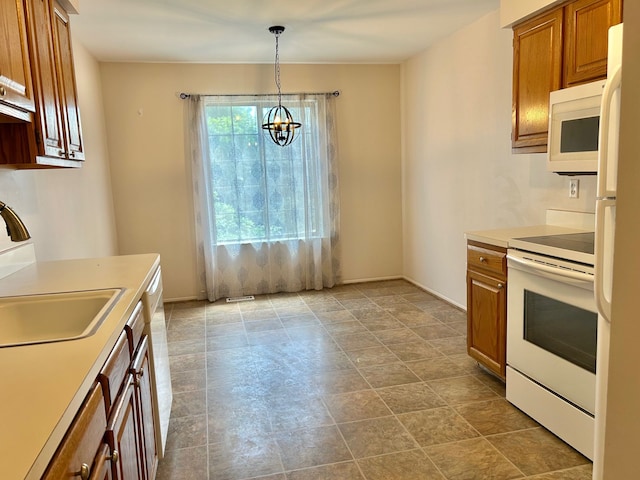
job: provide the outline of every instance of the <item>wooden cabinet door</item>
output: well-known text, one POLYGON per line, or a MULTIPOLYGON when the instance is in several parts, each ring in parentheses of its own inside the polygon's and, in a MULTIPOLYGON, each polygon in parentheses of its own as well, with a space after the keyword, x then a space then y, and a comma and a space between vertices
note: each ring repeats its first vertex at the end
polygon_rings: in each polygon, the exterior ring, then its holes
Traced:
POLYGON ((158 462, 158 456, 156 447, 154 406, 152 398, 151 375, 149 361, 148 336, 145 335, 140 343, 135 357, 132 363, 132 372, 135 378, 136 392, 136 399, 138 403, 138 410, 139 415, 138 419, 141 436, 143 440, 142 451, 142 456, 144 459, 146 478, 151 479, 155 478, 158 462))
POLYGON ((470 270, 467 273, 467 313, 468 317, 467 334, 467 346, 468 354, 505 380, 506 372, 506 282, 502 280, 470 270))
POLYGON ((65 144, 63 132, 63 115, 58 86, 57 71, 54 49, 50 4, 50 0, 28 0, 29 8, 28 12, 33 63, 33 76, 37 109, 37 113, 35 121, 36 135, 38 142, 38 155, 49 157, 66 158, 65 144))
POLYGON ((42 478, 44 480, 56 480, 80 477, 80 472, 84 472, 84 478, 89 478, 96 455, 102 442, 107 424, 102 390, 100 384, 96 383, 75 418, 64 439, 55 454, 42 478))
POLYGON ((512 109, 512 148, 521 152, 545 152, 547 141, 549 92, 561 88, 562 61, 563 15, 562 9, 557 9, 522 24, 514 28, 513 98, 512 109))
POLYGON ((0 4, 0 23, 2 27, 0 31, 0 114, 6 114, 17 117, 23 120, 28 120, 29 116, 24 112, 15 112, 5 107, 16 107, 29 111, 35 111, 33 95, 27 37, 27 30, 25 18, 25 8, 22 0, 3 0, 0 4))
POLYGON ((608 38, 608 30, 610 26, 618 24, 622 21, 622 0, 578 0, 568 4, 565 9, 564 73, 563 86, 566 87, 607 77, 608 38))
POLYGON ((53 20, 54 40, 57 61, 58 79, 65 129, 65 152, 68 159, 79 161, 84 160, 84 153, 77 92, 77 88, 72 50, 72 42, 68 15, 57 2, 53 2, 53 20))
POLYGON ((113 463, 113 478, 119 480, 144 480, 144 472, 139 453, 140 440, 137 420, 135 391, 133 375, 127 374, 122 392, 117 401, 106 432, 106 438, 112 451, 118 451, 118 461, 113 463))

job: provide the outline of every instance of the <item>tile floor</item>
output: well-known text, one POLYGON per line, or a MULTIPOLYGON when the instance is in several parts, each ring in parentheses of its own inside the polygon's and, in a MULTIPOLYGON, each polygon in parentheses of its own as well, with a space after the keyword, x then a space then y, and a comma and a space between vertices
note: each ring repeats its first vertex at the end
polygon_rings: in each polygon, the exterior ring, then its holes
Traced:
POLYGON ((482 479, 591 480, 591 462, 510 405, 504 398, 504 384, 482 370, 465 354, 466 314, 408 283, 400 280, 343 286, 327 290, 257 297, 255 301, 234 304, 195 302, 166 304, 174 397, 165 457, 159 464, 158 479, 221 480, 261 479, 266 480, 383 480, 469 480, 482 479))

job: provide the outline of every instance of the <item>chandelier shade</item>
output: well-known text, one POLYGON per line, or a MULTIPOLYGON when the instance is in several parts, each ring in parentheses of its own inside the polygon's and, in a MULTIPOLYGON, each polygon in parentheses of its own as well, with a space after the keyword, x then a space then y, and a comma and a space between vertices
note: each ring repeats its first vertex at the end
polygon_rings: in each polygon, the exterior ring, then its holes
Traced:
POLYGON ((293 117, 290 111, 282 105, 282 100, 280 76, 279 51, 279 37, 286 29, 282 26, 272 26, 268 30, 275 35, 276 42, 274 72, 275 81, 277 89, 278 101, 278 105, 273 107, 268 111, 263 120, 262 129, 268 132, 271 139, 275 144, 283 147, 291 144, 296 137, 296 130, 302 127, 301 123, 294 121, 293 117))

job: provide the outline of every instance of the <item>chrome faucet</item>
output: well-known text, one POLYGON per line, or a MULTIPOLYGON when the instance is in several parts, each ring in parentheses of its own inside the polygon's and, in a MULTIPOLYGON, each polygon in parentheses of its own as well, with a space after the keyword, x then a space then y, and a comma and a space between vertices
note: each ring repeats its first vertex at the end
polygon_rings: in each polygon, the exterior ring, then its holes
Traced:
POLYGON ((7 233, 10 237, 12 241, 17 242, 28 240, 31 237, 25 225, 16 213, 4 203, 0 200, 0 215, 6 223, 7 233))

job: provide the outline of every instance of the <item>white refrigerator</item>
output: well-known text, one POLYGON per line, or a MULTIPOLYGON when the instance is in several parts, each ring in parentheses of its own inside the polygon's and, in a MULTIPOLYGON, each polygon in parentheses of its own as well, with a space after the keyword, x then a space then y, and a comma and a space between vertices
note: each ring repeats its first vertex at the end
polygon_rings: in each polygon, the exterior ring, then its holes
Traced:
POLYGON ((623 24, 612 26, 609 31, 607 79, 602 97, 600 124, 598 171, 596 201, 595 252, 595 272, 594 289, 598 311, 598 334, 596 379, 595 434, 593 474, 593 480, 603 480, 603 463, 605 443, 606 412, 611 320, 611 306, 615 228, 620 110, 620 90, 622 70, 622 48, 623 24))

